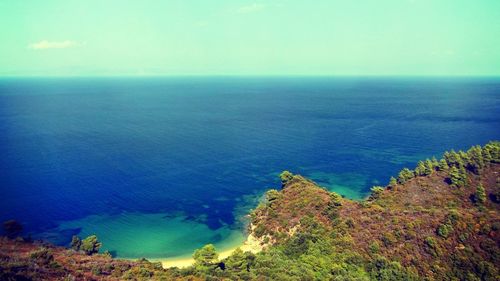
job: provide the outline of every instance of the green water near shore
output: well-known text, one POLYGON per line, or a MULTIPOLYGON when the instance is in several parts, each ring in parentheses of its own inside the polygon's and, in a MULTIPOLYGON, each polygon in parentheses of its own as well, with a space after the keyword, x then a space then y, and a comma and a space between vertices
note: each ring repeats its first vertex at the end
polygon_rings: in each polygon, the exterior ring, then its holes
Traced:
POLYGON ((190 257, 193 252, 204 245, 210 243, 214 244, 220 252, 242 244, 245 239, 244 229, 236 229, 225 226, 215 230, 209 229, 205 224, 189 219, 185 216, 173 216, 161 213, 155 214, 129 213, 125 212, 118 215, 94 215, 77 220, 61 222, 55 231, 62 231, 81 228, 80 237, 96 234, 103 244, 102 251, 107 250, 117 257, 122 258, 155 258, 190 257))

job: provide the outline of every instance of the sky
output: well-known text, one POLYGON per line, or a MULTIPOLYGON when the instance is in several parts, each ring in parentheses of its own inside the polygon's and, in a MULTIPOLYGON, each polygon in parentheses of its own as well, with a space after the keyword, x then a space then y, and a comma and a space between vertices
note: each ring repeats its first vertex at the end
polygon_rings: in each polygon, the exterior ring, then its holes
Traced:
POLYGON ((181 75, 492 75, 500 75, 500 0, 333 0, 297 1, 182 0, 162 1, 154 0, 132 1, 104 0, 33 0, 29 1, 0 0, 0 76, 46 76, 181 75))

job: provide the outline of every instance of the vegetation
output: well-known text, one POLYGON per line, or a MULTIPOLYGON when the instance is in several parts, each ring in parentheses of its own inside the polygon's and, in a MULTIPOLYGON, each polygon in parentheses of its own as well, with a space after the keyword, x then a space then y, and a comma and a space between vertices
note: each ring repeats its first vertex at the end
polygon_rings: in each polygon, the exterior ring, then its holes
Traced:
POLYGON ((486 193, 484 188, 482 184, 480 183, 477 188, 476 190, 475 197, 476 202, 479 206, 483 206, 486 202, 487 198, 486 197, 486 193))
POLYGON ((397 179, 398 183, 403 184, 407 181, 413 178, 414 178, 414 172, 408 169, 409 168, 404 168, 399 174, 397 179))
POLYGON ((284 186, 291 180, 293 179, 293 174, 291 172, 287 171, 283 171, 280 175, 279 177, 280 177, 283 187, 284 186))
POLYGON ((91 235, 86 238, 82 240, 77 236, 72 236, 72 240, 70 245, 73 250, 77 251, 81 251, 87 254, 87 255, 91 255, 99 252, 100 247, 101 249, 102 243, 98 241, 98 239, 96 235, 91 235))
POLYGON ((500 248, 500 201, 500 142, 492 142, 482 147, 476 146, 464 152, 447 151, 441 159, 432 158, 418 163, 414 171, 404 167, 396 179, 392 178, 388 187, 374 186, 368 200, 354 201, 342 198, 339 194, 325 190, 309 180, 285 171, 280 176, 283 185, 281 190, 269 190, 263 201, 251 214, 252 233, 265 248, 259 253, 244 252, 238 248, 229 257, 221 259, 213 245, 207 245, 193 253, 194 265, 183 269, 174 268, 163 269, 160 264, 145 260, 133 261, 115 260, 104 254, 96 254, 101 246, 95 235, 82 240, 77 237, 72 238, 71 250, 4 238, 0 243, 0 280, 52 279, 101 280, 499 280, 500 248))

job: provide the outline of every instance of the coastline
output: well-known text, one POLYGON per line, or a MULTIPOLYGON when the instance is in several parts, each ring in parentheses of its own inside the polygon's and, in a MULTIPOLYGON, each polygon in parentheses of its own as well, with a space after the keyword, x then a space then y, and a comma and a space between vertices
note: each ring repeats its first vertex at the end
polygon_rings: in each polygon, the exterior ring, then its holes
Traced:
MULTIPOLYGON (((257 253, 261 251, 263 247, 260 240, 256 238, 253 234, 249 234, 246 240, 241 245, 227 249, 218 253, 219 255, 219 259, 224 259, 231 255, 236 249, 240 248, 244 252, 248 251, 253 253, 257 253)), ((194 259, 191 257, 174 257, 170 258, 165 258, 149 259, 150 261, 157 262, 161 262, 163 268, 167 268, 174 267, 183 268, 188 267, 194 264, 194 259)))

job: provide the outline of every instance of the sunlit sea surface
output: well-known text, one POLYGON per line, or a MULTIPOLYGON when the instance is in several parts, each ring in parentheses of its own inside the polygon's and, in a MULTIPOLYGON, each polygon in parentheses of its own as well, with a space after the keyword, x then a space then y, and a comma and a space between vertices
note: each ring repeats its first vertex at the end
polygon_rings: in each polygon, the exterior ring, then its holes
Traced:
POLYGON ((472 145, 500 138, 500 80, 496 78, 382 78, 274 77, 198 77, 144 78, 123 77, 119 78, 0 78, 0 220, 15 219, 23 223, 27 234, 66 246, 73 235, 97 234, 106 249, 119 257, 133 258, 144 257, 152 258, 186 256, 206 243, 214 243, 222 251, 244 241, 245 214, 256 205, 266 189, 280 187, 278 175, 283 169, 304 175, 325 187, 353 199, 364 198, 372 185, 383 185, 404 166, 413 168, 417 160, 435 155, 439 157, 447 148, 465 149, 472 145))

